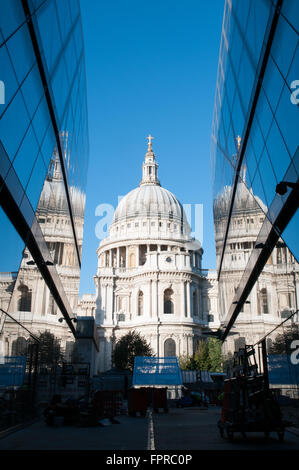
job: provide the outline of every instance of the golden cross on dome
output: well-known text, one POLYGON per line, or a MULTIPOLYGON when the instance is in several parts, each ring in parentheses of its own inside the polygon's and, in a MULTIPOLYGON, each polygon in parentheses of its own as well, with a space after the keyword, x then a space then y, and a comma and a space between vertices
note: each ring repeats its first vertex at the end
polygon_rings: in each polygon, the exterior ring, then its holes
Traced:
POLYGON ((153 139, 155 138, 150 135, 152 134, 150 134, 145 138, 148 139, 148 151, 151 151, 152 149, 152 139, 153 139))

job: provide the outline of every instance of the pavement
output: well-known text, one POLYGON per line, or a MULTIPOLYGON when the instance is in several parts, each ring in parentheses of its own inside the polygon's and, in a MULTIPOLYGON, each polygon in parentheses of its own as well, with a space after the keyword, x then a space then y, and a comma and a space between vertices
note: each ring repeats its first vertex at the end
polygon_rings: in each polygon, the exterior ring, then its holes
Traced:
POLYGON ((170 408, 169 413, 148 414, 145 418, 141 417, 131 417, 124 415, 118 417, 119 424, 111 424, 101 427, 92 427, 62 426, 49 427, 42 421, 36 422, 27 427, 10 434, 0 440, 0 450, 112 450, 116 451, 137 450, 203 450, 299 450, 299 435, 287 431, 285 435, 285 443, 280 443, 275 433, 271 433, 270 437, 267 442, 262 433, 249 433, 246 441, 241 435, 236 433, 232 442, 220 437, 217 426, 221 411, 219 407, 209 407, 209 409, 189 408, 180 409, 170 408))
POLYGON ((217 423, 220 418, 221 412, 221 407, 209 407, 209 409, 195 409, 191 407, 182 409, 171 409, 169 414, 153 415, 154 426, 155 444, 156 450, 215 450, 219 451, 246 450, 299 450, 299 435, 286 431, 285 436, 285 442, 280 443, 276 433, 271 433, 269 439, 266 440, 263 433, 247 433, 246 439, 239 433, 235 433, 232 443, 219 435, 217 423))

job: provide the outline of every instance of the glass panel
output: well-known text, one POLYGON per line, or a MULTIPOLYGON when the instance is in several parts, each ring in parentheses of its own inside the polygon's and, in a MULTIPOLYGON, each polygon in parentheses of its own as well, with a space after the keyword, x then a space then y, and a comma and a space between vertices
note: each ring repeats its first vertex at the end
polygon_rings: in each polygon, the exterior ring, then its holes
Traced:
MULTIPOLYGON (((269 208, 272 201, 276 194, 275 190, 277 182, 275 176, 273 168, 270 161, 268 153, 265 148, 259 163, 258 173, 262 182, 265 196, 263 198, 269 208)), ((256 176, 253 183, 253 189, 258 192, 259 183, 256 176)))
MULTIPOLYGON (((52 127, 48 109, 46 102, 46 98, 43 97, 33 118, 32 122, 32 126, 40 146, 43 142, 45 137, 46 132, 50 133, 49 126, 51 126, 51 131, 52 127)), ((54 137, 53 130, 51 136, 53 139, 51 147, 53 147, 54 137)))
POLYGON ((26 190, 26 194, 29 200, 34 211, 35 211, 40 197, 44 182, 47 173, 47 169, 46 167, 41 153, 40 152, 37 158, 32 171, 26 190))
POLYGON ((0 28, 5 40, 10 35, 25 21, 25 17, 21 2, 19 2, 16 0, 1 0, 0 28))
POLYGON ((271 56, 268 61, 265 74, 262 85, 267 98, 273 112, 275 112, 277 105, 279 101, 284 84, 284 81, 279 71, 273 61, 271 56))
POLYGON ((264 148, 264 143, 267 138, 269 131, 271 125, 273 120, 273 112, 263 88, 262 87, 259 97, 256 110, 256 114, 254 120, 254 125, 253 123, 254 130, 250 131, 258 134, 254 140, 254 145, 256 148, 256 157, 258 161, 264 148), (260 133, 256 128, 257 126, 260 131, 260 133), (257 141, 255 144, 255 140, 257 141))
MULTIPOLYGON (((277 109, 276 116, 277 123, 281 133, 283 135, 286 147, 290 156, 293 157, 297 149, 298 145, 298 137, 299 115, 299 107, 291 103, 290 96, 290 92, 289 88, 285 85, 279 105, 277 109)), ((299 58, 299 47, 298 49, 298 60, 299 58)), ((286 163, 289 162, 287 158, 286 163)))
POLYGON ((18 176, 20 181, 25 189, 29 179, 36 159, 38 154, 38 147, 34 133, 31 125, 18 152, 13 163, 14 169, 18 176))
POLYGON ((39 30, 41 37, 42 47, 47 65, 50 75, 52 75, 55 66, 57 66, 56 61, 62 46, 61 43, 58 22, 56 14, 55 2, 51 0, 47 2, 47 9, 42 8, 37 11, 37 19, 39 30))
POLYGON ((18 149, 21 144, 22 140, 29 125, 29 121, 26 109, 24 103, 23 99, 19 91, 8 108, 3 116, 0 121, 0 134, 3 145, 11 161, 13 160, 18 149), (18 116, 18 119, 15 118, 18 116))
POLYGON ((21 89, 28 111, 30 117, 31 119, 36 111, 36 109, 39 105, 44 92, 42 86, 38 69, 37 65, 35 64, 29 75, 28 75, 26 79, 23 83, 21 89))
POLYGON ((259 60, 268 21, 271 8, 271 2, 267 1, 253 0, 251 4, 250 12, 248 22, 248 26, 246 30, 246 42, 249 49, 253 64, 255 68, 257 67, 259 60))
POLYGON ((4 100, 5 102, 3 106, 1 103, 0 114, 0 118, 7 108, 14 95, 16 94, 18 87, 14 71, 12 66, 8 55, 7 48, 4 46, 0 48, 0 53, 1 75, 1 81, 3 81, 5 89, 5 93, 4 100))
POLYGON ((299 262, 299 255, 298 238, 299 216, 299 212, 297 209, 297 211, 287 226, 283 233, 283 238, 287 244, 289 248, 295 257, 298 262, 299 262))
POLYGON ((281 181, 291 161, 285 145, 284 141, 275 121, 273 121, 266 144, 270 161, 274 171, 276 178, 277 182, 281 181))
POLYGON ((17 79, 20 84, 31 69, 33 65, 36 61, 29 33, 27 23, 22 28, 17 31, 8 41, 6 44, 17 78, 17 79))
POLYGON ((299 8, 298 1, 296 0, 288 0, 287 2, 283 2, 281 13, 285 16, 288 21, 296 31, 299 35, 299 8))
POLYGON ((57 113, 58 122, 61 123, 66 104, 66 102, 68 95, 69 89, 67 81, 67 75, 65 65, 63 61, 61 61, 58 67, 55 71, 54 77, 51 81, 52 89, 55 97, 55 101, 57 113))
POLYGON ((273 59, 276 63, 282 75, 286 77, 291 64, 298 41, 298 36, 295 32, 283 17, 280 17, 275 34, 275 35, 271 50, 271 55, 273 59))

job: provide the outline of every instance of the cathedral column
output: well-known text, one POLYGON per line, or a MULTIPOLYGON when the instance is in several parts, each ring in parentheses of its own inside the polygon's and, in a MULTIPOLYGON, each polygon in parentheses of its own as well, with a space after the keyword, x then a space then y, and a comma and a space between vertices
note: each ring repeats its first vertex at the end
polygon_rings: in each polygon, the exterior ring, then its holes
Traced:
POLYGON ((126 256, 125 254, 126 257, 125 266, 127 270, 129 266, 129 261, 128 250, 128 246, 125 247, 126 252, 126 256))
POLYGON ((199 296, 199 316, 200 320, 203 320, 203 310, 202 293, 202 289, 201 287, 198 291, 199 295, 198 298, 199 296))
POLYGON ((190 304, 191 296, 191 291, 190 286, 191 288, 191 282, 189 281, 187 281, 187 286, 186 284, 187 290, 186 294, 187 300, 187 318, 191 319, 191 308, 190 304))
POLYGON ((196 289, 197 289, 197 310, 198 318, 200 318, 201 312, 201 290, 198 286, 196 289))
POLYGON ((150 280, 149 283, 149 314, 151 318, 153 317, 152 304, 153 306, 152 299, 152 280, 150 280))
POLYGON ((139 261, 140 253, 140 248, 139 243, 136 248, 136 267, 138 267, 140 265, 139 261))
POLYGON ((106 336, 105 339, 105 361, 104 359, 105 367, 104 365, 105 369, 103 370, 107 370, 111 369, 112 365, 112 336, 106 336))
POLYGON ((113 321, 113 307, 114 309, 113 302, 113 288, 112 284, 108 284, 106 288, 106 319, 108 323, 112 323, 113 321))
POLYGON ((185 281, 183 280, 181 284, 181 311, 180 315, 181 319, 185 318, 185 281))
POLYGON ((100 298, 100 311, 103 312, 103 320, 106 320, 107 318, 107 301, 106 303, 107 295, 107 289, 106 285, 102 285, 104 284, 100 285, 100 298))
POLYGON ((256 282, 252 289, 250 296, 250 307, 251 315, 256 316, 258 315, 257 295, 257 287, 256 282))
POLYGON ((189 355, 188 342, 188 337, 186 333, 184 333, 183 336, 183 352, 184 350, 183 354, 189 355))
POLYGON ((119 268, 120 266, 120 249, 121 248, 117 247, 116 260, 116 267, 119 268))
POLYGON ((152 280, 152 317, 155 319, 157 319, 158 315, 158 284, 157 280, 152 280))
POLYGON ((129 295, 129 309, 128 307, 129 314, 129 318, 131 321, 132 317, 132 292, 130 292, 129 295))
POLYGON ((113 265, 112 253, 112 249, 110 249, 109 252, 109 267, 112 267, 113 265))
POLYGON ((147 318, 150 318, 151 316, 151 285, 150 281, 149 281, 145 288, 144 305, 144 313, 147 318))

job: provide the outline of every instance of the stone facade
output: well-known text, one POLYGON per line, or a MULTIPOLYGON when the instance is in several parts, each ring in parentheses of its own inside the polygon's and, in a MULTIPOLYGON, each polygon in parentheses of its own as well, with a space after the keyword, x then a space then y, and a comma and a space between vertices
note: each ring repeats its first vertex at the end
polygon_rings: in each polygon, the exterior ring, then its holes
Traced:
MULTIPOLYGON (((40 332, 48 331, 55 335, 60 341, 62 349, 67 351, 75 340, 65 321, 59 321, 62 315, 31 256, 29 250, 25 248, 18 273, 0 273, 0 307, 18 321, 34 335, 38 336, 40 332)), ((53 269, 59 277, 66 299, 75 314, 78 303, 80 276, 80 268, 76 255, 73 237, 65 195, 65 191, 57 155, 54 154, 51 168, 45 181, 36 212, 36 217, 42 229, 44 237, 51 255, 50 261, 53 265, 53 269)), ((26 330, 12 320, 1 311, 0 322, 0 355, 10 356, 25 352, 29 334, 26 330)), ((73 202, 74 216, 79 244, 82 249, 83 230, 82 195, 75 187, 71 187, 73 202)))
MULTIPOLYGON (((158 179, 156 159, 149 142, 142 169, 142 179, 140 185, 123 198, 115 212, 113 222, 109 229, 109 236, 101 242, 97 251, 98 259, 98 267, 95 279, 96 293, 94 303, 96 320, 100 341, 97 370, 104 371, 111 368, 111 355, 114 343, 122 336, 132 330, 139 331, 147 340, 157 356, 178 355, 192 355, 202 335, 202 331, 208 328, 217 328, 219 324, 217 304, 217 288, 216 273, 202 270, 202 258, 203 250, 199 242, 190 236, 191 231, 181 204, 173 194, 161 187, 158 179)), ((80 306, 81 315, 85 308, 83 299, 80 306)))

